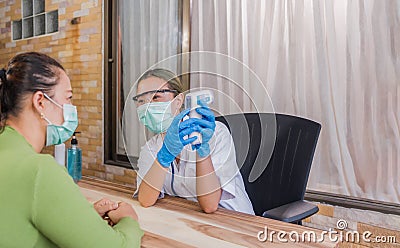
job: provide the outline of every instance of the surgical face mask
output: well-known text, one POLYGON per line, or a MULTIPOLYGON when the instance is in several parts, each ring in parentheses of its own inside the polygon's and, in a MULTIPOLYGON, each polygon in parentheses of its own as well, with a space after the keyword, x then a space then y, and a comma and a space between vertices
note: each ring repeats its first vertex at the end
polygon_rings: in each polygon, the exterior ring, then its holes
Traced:
POLYGON ((58 145, 66 141, 72 136, 76 129, 78 125, 78 119, 76 106, 69 104, 63 104, 63 106, 57 103, 46 94, 44 94, 45 97, 57 106, 63 109, 64 122, 61 126, 52 124, 50 120, 43 116, 44 119, 48 122, 47 129, 46 142, 46 146, 58 145))
POLYGON ((156 134, 164 132, 168 129, 172 122, 174 118, 171 108, 171 100, 166 102, 153 102, 144 104, 138 107, 137 110, 138 117, 141 123, 145 126, 151 131, 156 134))

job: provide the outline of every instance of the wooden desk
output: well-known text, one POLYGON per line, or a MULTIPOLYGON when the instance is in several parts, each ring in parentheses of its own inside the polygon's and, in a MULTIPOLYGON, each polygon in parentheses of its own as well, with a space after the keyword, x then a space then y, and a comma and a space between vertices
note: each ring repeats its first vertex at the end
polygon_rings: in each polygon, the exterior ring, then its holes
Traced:
POLYGON ((276 234, 280 231, 284 231, 288 233, 295 231, 301 234, 305 231, 314 231, 319 235, 322 231, 309 228, 273 220, 261 217, 244 214, 224 209, 218 209, 214 214, 207 214, 203 213, 197 203, 174 197, 166 197, 158 201, 154 206, 147 208, 141 207, 138 201, 132 198, 133 189, 120 185, 98 180, 85 180, 78 183, 82 191, 89 201, 93 202, 105 197, 111 200, 128 202, 133 206, 138 215, 141 228, 145 231, 145 235, 142 240, 142 247, 230 247, 332 247, 336 247, 336 244, 327 240, 323 242, 279 242, 276 234), (265 230, 267 226, 269 234, 275 230, 274 242, 270 242, 269 238, 266 242, 258 241, 257 234, 261 231, 265 230))

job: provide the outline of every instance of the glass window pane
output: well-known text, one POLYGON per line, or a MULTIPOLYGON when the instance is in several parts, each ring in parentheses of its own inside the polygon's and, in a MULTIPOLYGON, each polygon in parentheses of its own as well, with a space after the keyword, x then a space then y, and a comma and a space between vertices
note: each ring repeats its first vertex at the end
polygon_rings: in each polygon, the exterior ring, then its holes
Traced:
POLYGON ((34 0, 34 14, 39 14, 45 12, 45 1, 43 0, 34 0))
MULTIPOLYGON (((145 143, 147 137, 143 126, 139 124, 135 105, 133 101, 124 105, 131 88, 140 75, 146 71, 149 67, 160 61, 178 53, 180 44, 179 39, 179 10, 178 6, 179 0, 154 1, 140 0, 133 1, 129 0, 120 0, 118 8, 119 23, 117 27, 119 31, 118 39, 117 58, 118 63, 117 70, 117 85, 119 94, 117 120, 118 120, 117 151, 118 154, 125 154, 125 147, 126 146, 129 156, 138 157, 140 151, 140 147, 145 143), (122 124, 126 127, 124 131, 125 139, 125 146, 122 140, 122 124), (122 113, 125 113, 124 119, 122 121, 122 113)), ((172 68, 176 68, 174 73, 177 73, 177 65, 173 65, 172 68)))
POLYGON ((18 40, 22 38, 22 20, 17 20, 19 21, 13 21, 12 24, 12 28, 13 40, 18 40))
POLYGON ((34 17, 34 36, 37 36, 45 34, 45 15, 43 14, 34 17))
POLYGON ((53 11, 46 13, 46 33, 50 33, 57 32, 58 30, 58 10, 54 10, 56 11, 53 11))
MULTIPOLYGON (((372 20, 386 20, 367 22, 364 15, 359 15, 365 8, 364 1, 341 1, 340 5, 353 20, 345 22, 337 11, 337 6, 329 1, 284 1, 289 5, 281 8, 273 4, 266 4, 261 10, 259 1, 192 1, 191 24, 191 51, 213 51, 225 54, 241 60, 259 76, 265 88, 269 88, 275 111, 312 119, 323 124, 309 179, 308 189, 312 190, 400 204, 400 139, 394 133, 399 134, 400 106, 400 94, 392 92, 399 92, 399 74, 393 72, 399 69, 399 49, 393 49, 393 39, 390 35, 400 19, 400 10, 385 11, 394 8, 390 1, 376 1, 368 18, 372 20), (289 13, 287 8, 300 9, 289 13), (358 47, 367 47, 366 51, 361 51, 358 47), (316 72, 315 76, 309 72, 309 68, 316 72), (330 51, 318 54, 314 51, 330 51), (323 18, 314 18, 323 14, 323 18)), ((248 93, 254 101, 268 97, 260 87, 255 87, 256 81, 236 81, 241 88, 237 90, 229 85, 217 82, 215 85, 223 92, 229 92, 246 112, 253 112, 244 101, 248 93), (242 92, 247 86, 246 95, 242 92)), ((220 112, 230 113, 230 102, 223 102, 218 105, 220 112)), ((230 64, 215 60, 215 68, 223 68, 230 64)), ((201 80, 192 80, 192 87, 198 82, 203 84, 213 81, 201 80)), ((191 57, 192 65, 197 63, 191 57)), ((266 111, 259 107, 257 111, 266 111)))
POLYGON ((33 19, 31 16, 30 18, 26 18, 22 20, 23 32, 23 38, 28 38, 33 37, 33 19))
POLYGON ((25 17, 32 16, 33 12, 33 0, 23 0, 22 3, 22 7, 23 17, 25 17))

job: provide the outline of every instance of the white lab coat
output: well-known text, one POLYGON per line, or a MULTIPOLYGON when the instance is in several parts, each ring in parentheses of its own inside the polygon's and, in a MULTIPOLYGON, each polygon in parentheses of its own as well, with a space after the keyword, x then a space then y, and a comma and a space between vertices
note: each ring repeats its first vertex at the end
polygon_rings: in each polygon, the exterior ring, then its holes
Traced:
MULTIPOLYGON (((215 131, 213 136, 209 143, 211 151, 211 159, 213 163, 214 169, 222 188, 222 193, 219 205, 224 208, 250 214, 254 214, 251 202, 245 190, 243 180, 237 165, 235 151, 232 137, 225 125, 217 121, 215 131)), ((159 198, 163 198, 165 193, 169 195, 183 197, 189 200, 197 201, 196 194, 196 152, 191 150, 191 146, 187 145, 181 153, 179 165, 173 163, 173 167, 169 167, 159 198)), ((163 143, 161 135, 156 135, 149 140, 141 149, 140 155, 138 161, 138 167, 137 190, 144 177, 154 162, 157 154, 163 143)), ((136 190, 134 196, 138 195, 136 190)))

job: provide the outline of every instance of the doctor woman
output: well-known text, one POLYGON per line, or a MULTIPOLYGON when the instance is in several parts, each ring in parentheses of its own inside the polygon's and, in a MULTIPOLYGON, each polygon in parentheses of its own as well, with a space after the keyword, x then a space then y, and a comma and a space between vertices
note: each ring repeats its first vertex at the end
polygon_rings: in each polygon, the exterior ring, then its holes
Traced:
POLYGON ((43 147, 62 143, 71 137, 78 124, 76 107, 71 104, 72 92, 70 81, 63 68, 58 62, 46 55, 39 53, 32 52, 20 54, 11 59, 5 69, 0 69, 0 247, 139 247, 143 232, 139 227, 136 213, 130 205, 122 202, 118 204, 107 200, 101 200, 93 205, 87 201, 64 167, 59 166, 51 155, 40 154, 43 147), (107 214, 115 225, 111 227, 101 218, 107 214))
POLYGON ((155 134, 142 148, 138 160, 137 190, 135 194, 142 206, 149 207, 156 203, 157 199, 164 197, 164 194, 183 197, 189 200, 197 201, 204 212, 211 213, 217 210, 218 206, 228 209, 246 213, 254 214, 252 206, 245 189, 244 184, 236 163, 235 152, 232 138, 226 126, 220 122, 216 122, 213 112, 203 103, 195 110, 203 117, 199 119, 187 117, 189 109, 181 111, 184 98, 182 85, 178 77, 173 73, 164 69, 154 69, 145 73, 138 81, 137 90, 137 95, 133 97, 137 107, 137 112, 140 122, 155 134), (202 143, 197 145, 190 145, 197 137, 187 138, 192 132, 200 132, 202 136, 202 143))

